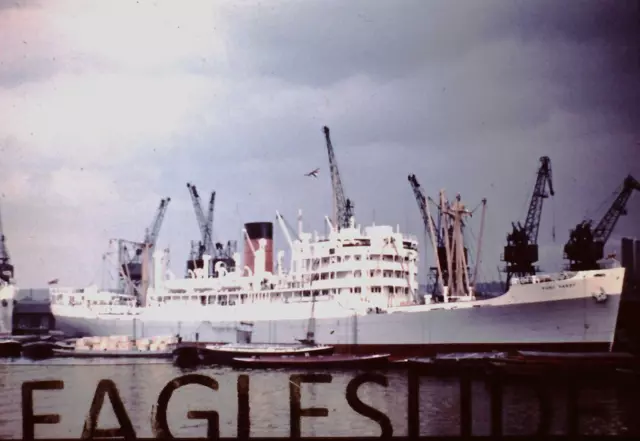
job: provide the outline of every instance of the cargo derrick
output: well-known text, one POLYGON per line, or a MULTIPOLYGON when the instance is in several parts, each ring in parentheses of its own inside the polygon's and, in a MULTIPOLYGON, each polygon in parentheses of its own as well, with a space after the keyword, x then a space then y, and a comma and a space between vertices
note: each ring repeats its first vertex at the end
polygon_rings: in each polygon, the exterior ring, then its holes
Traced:
POLYGON ((456 195, 456 199, 452 204, 444 198, 444 191, 440 195, 440 202, 436 203, 430 198, 426 197, 414 174, 407 176, 410 183, 422 217, 426 233, 430 238, 432 245, 436 251, 436 267, 429 267, 429 278, 432 283, 432 299, 439 301, 450 301, 454 298, 471 294, 471 287, 475 287, 481 254, 487 199, 482 199, 480 206, 482 206, 482 214, 473 274, 471 278, 469 277, 468 250, 464 243, 463 233, 466 227, 463 216, 471 216, 477 210, 469 211, 460 203, 460 195, 456 195), (429 212, 428 201, 432 202, 438 206, 437 223, 429 212), (445 299, 445 289, 448 293, 445 299))
POLYGON ((507 236, 507 244, 504 248, 503 260, 506 264, 505 271, 507 275, 506 282, 506 287, 508 291, 512 277, 522 277, 534 275, 540 270, 536 265, 539 258, 538 247, 537 243, 544 199, 554 195, 550 157, 545 156, 540 158, 540 166, 537 173, 537 177, 524 226, 520 223, 512 223, 513 229, 507 236), (545 193, 548 185, 549 194, 545 193))
POLYGON ((354 215, 354 206, 351 200, 346 198, 339 172, 338 167, 330 137, 329 127, 324 126, 323 131, 325 135, 326 144, 328 152, 333 194, 333 224, 336 229, 349 228, 351 224, 351 220, 354 215))
POLYGON ((160 203, 153 221, 150 227, 146 229, 144 238, 142 242, 135 242, 121 239, 117 239, 118 247, 119 279, 122 290, 131 292, 136 295, 141 303, 144 304, 144 298, 147 292, 151 263, 151 253, 154 249, 164 217, 171 198, 164 198, 160 203))
POLYGON ((0 217, 0 285, 4 283, 8 284, 12 282, 14 275, 14 268, 10 261, 10 257, 6 243, 6 238, 3 231, 2 222, 0 217))
POLYGON ((604 257, 604 247, 620 217, 627 214, 626 205, 634 190, 640 190, 640 183, 629 174, 624 180, 611 206, 594 229, 592 227, 594 220, 585 220, 578 224, 570 233, 570 238, 564 248, 564 259, 569 260, 568 269, 574 271, 594 270, 599 268, 598 261, 604 257))
POLYGON ((428 201, 415 175, 413 173, 407 177, 410 183, 422 217, 426 235, 430 236, 429 232, 433 231, 437 242, 431 245, 437 248, 438 265, 429 268, 429 278, 433 288, 430 294, 435 297, 439 281, 442 280, 445 285, 449 279, 448 274, 448 270, 446 266, 440 267, 439 262, 447 262, 447 257, 443 235, 440 228, 440 216, 438 216, 438 221, 437 225, 430 213, 427 206, 428 201))
POLYGON ((208 255, 213 260, 210 259, 206 274, 211 277, 215 277, 215 264, 219 261, 223 261, 228 270, 232 270, 235 266, 233 259, 233 254, 236 250, 236 243, 229 241, 226 248, 220 243, 213 243, 213 225, 216 191, 212 192, 210 198, 206 217, 204 214, 196 186, 189 183, 187 183, 197 221, 201 234, 201 240, 197 242, 192 240, 191 247, 191 254, 190 258, 187 262, 187 278, 189 275, 189 271, 204 268, 204 254, 208 255))

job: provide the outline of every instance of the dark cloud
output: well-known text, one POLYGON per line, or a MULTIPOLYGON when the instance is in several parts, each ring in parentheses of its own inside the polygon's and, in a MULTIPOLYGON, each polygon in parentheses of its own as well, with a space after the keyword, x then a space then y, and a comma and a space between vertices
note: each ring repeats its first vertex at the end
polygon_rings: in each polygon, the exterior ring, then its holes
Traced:
POLYGON ((425 2, 415 1, 379 2, 357 1, 348 2, 330 1, 287 2, 262 3, 245 8, 230 8, 234 19, 227 29, 234 48, 234 56, 240 67, 251 69, 261 75, 282 78, 289 82, 322 87, 350 76, 363 73, 377 80, 385 80, 402 77, 423 66, 447 61, 463 55, 480 41, 487 41, 505 34, 494 11, 502 4, 492 1, 476 2, 468 1, 452 2, 440 0, 425 2))
POLYGON ((548 49, 547 63, 542 63, 545 78, 552 78, 564 87, 564 92, 558 104, 573 112, 582 112, 594 109, 601 113, 612 112, 620 125, 630 129, 637 126, 637 122, 640 117, 640 89, 637 79, 640 68, 640 4, 636 1, 580 1, 561 3, 546 0, 542 2, 517 2, 509 15, 513 30, 513 37, 526 41, 537 41, 545 44, 548 49))
POLYGON ((0 11, 10 9, 16 9, 37 8, 42 8, 43 4, 42 0, 8 0, 0 2, 0 11))
MULTIPOLYGON (((555 111, 583 115, 592 127, 606 125, 609 130, 636 130, 640 89, 637 84, 639 44, 637 29, 633 28, 635 3, 615 2, 536 3, 462 2, 348 2, 319 2, 262 4, 248 8, 232 7, 227 32, 231 66, 257 77, 279 79, 281 84, 264 84, 272 89, 308 89, 323 95, 332 120, 317 123, 345 126, 344 139, 347 144, 379 142, 422 145, 426 142, 456 148, 493 131, 530 131, 549 123, 555 111)), ((314 109, 300 109, 294 119, 321 117, 314 109)), ((261 118, 279 128, 279 123, 266 116, 261 118)))
POLYGON ((550 40, 564 39, 583 44, 601 41, 606 41, 612 44, 613 48, 632 43, 636 36, 640 35, 637 24, 640 8, 637 1, 631 0, 596 0, 592 1, 582 0, 561 3, 550 0, 544 0, 533 3, 522 0, 511 2, 512 7, 506 17, 511 26, 514 36, 531 40, 550 40))

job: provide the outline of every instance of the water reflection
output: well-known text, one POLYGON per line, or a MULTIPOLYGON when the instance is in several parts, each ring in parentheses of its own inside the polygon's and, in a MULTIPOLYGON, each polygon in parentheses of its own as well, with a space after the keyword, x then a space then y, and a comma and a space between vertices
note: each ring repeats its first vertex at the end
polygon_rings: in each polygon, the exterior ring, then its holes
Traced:
MULTIPOLYGON (((235 371, 225 368, 200 369, 196 371, 183 371, 166 362, 119 362, 115 360, 89 360, 79 363, 69 360, 43 361, 0 364, 0 438, 22 438, 22 425, 20 386, 26 380, 60 379, 66 384, 63 391, 34 391, 35 414, 58 413, 61 417, 60 425, 36 425, 35 436, 79 438, 98 382, 105 377, 114 381, 138 437, 152 437, 151 412, 161 390, 173 378, 192 372, 214 377, 219 384, 219 391, 213 391, 200 385, 188 385, 175 390, 167 408, 167 418, 170 431, 177 437, 206 437, 206 421, 187 419, 187 412, 193 410, 214 410, 218 412, 221 437, 236 437, 238 404, 237 379, 240 374, 249 374, 250 437, 288 437, 290 433, 290 375, 304 372, 280 371, 235 371)), ((358 374, 351 372, 332 372, 330 384, 301 383, 300 388, 301 408, 328 408, 328 417, 303 417, 300 426, 302 436, 380 436, 379 424, 353 410, 346 401, 345 394, 348 383, 358 374)), ((593 434, 628 434, 639 433, 633 410, 638 408, 638 394, 628 384, 617 387, 592 386, 579 391, 580 433, 593 434)), ((420 434, 436 436, 460 435, 460 389, 458 380, 422 378, 420 382, 420 434)), ((395 436, 407 435, 407 376, 402 370, 384 373, 388 380, 388 387, 366 382, 358 390, 358 396, 362 402, 383 412, 390 420, 395 436)), ((506 386, 504 393, 504 435, 533 434, 538 424, 540 416, 535 389, 526 383, 506 386)), ((480 381, 472 384, 472 434, 477 435, 490 435, 490 402, 487 386, 480 381)), ((556 434, 566 433, 567 397, 561 387, 549 386, 552 409, 551 431, 556 434)), ((118 427, 117 420, 107 397, 98 420, 98 428, 118 427)))

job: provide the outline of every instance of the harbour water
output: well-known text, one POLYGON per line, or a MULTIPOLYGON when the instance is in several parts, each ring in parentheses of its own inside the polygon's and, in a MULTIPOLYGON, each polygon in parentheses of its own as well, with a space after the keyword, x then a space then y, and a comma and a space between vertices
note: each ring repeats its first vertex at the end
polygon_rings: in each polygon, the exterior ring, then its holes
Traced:
MULTIPOLYGON (((379 424, 353 410, 346 400, 347 386, 358 372, 321 372, 330 375, 330 383, 296 385, 291 376, 303 372, 287 371, 235 371, 228 368, 206 368, 186 372, 166 362, 48 360, 39 362, 17 360, 0 363, 0 439, 22 438, 22 413, 21 386, 24 381, 47 380, 60 380, 64 382, 63 390, 33 391, 34 414, 60 414, 60 423, 50 425, 36 424, 34 438, 79 438, 97 386, 101 379, 109 379, 114 382, 138 437, 152 437, 152 412, 162 389, 174 378, 190 373, 201 374, 215 379, 219 386, 217 391, 193 384, 178 388, 171 397, 167 409, 168 427, 175 437, 205 437, 207 432, 207 421, 186 418, 189 410, 216 410, 219 415, 220 436, 236 437, 238 428, 238 375, 248 375, 250 437, 289 437, 291 428, 291 391, 299 387, 301 408, 327 408, 327 417, 301 417, 300 430, 302 436, 379 436, 381 428, 379 424)), ((581 387, 577 397, 579 421, 578 432, 582 434, 632 435, 640 433, 638 381, 629 382, 581 387)), ((419 418, 420 434, 438 436, 459 435, 461 422, 459 379, 421 378, 419 395, 420 411, 419 418)), ((407 435, 407 372, 400 370, 380 372, 388 381, 387 387, 367 382, 358 389, 359 399, 388 416, 395 436, 407 435)), ((504 435, 533 434, 540 423, 540 413, 536 388, 524 383, 505 386, 503 402, 503 431, 504 435)), ((489 390, 483 381, 473 382, 471 397, 472 435, 490 435, 491 425, 489 390)), ((563 388, 549 385, 548 389, 552 434, 567 434, 567 395, 563 388)), ((107 396, 98 419, 98 428, 118 427, 116 416, 107 396)))

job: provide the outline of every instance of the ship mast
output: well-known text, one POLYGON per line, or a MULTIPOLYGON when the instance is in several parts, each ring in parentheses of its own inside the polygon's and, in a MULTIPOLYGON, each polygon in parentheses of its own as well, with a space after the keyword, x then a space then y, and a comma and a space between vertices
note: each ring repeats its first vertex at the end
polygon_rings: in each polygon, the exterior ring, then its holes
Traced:
MULTIPOLYGON (((465 217, 473 215, 461 201, 461 196, 458 194, 453 202, 447 201, 443 189, 440 193, 440 205, 439 215, 441 216, 440 223, 443 227, 442 233, 448 273, 447 287, 443 291, 444 302, 473 299, 473 285, 476 279, 472 282, 468 271, 469 267, 463 232, 465 225, 465 217)), ((483 199, 483 225, 484 223, 484 208, 487 199, 483 199)), ((482 235, 482 230, 477 244, 480 248, 482 235)), ((475 262, 476 267, 479 262, 475 262)))

